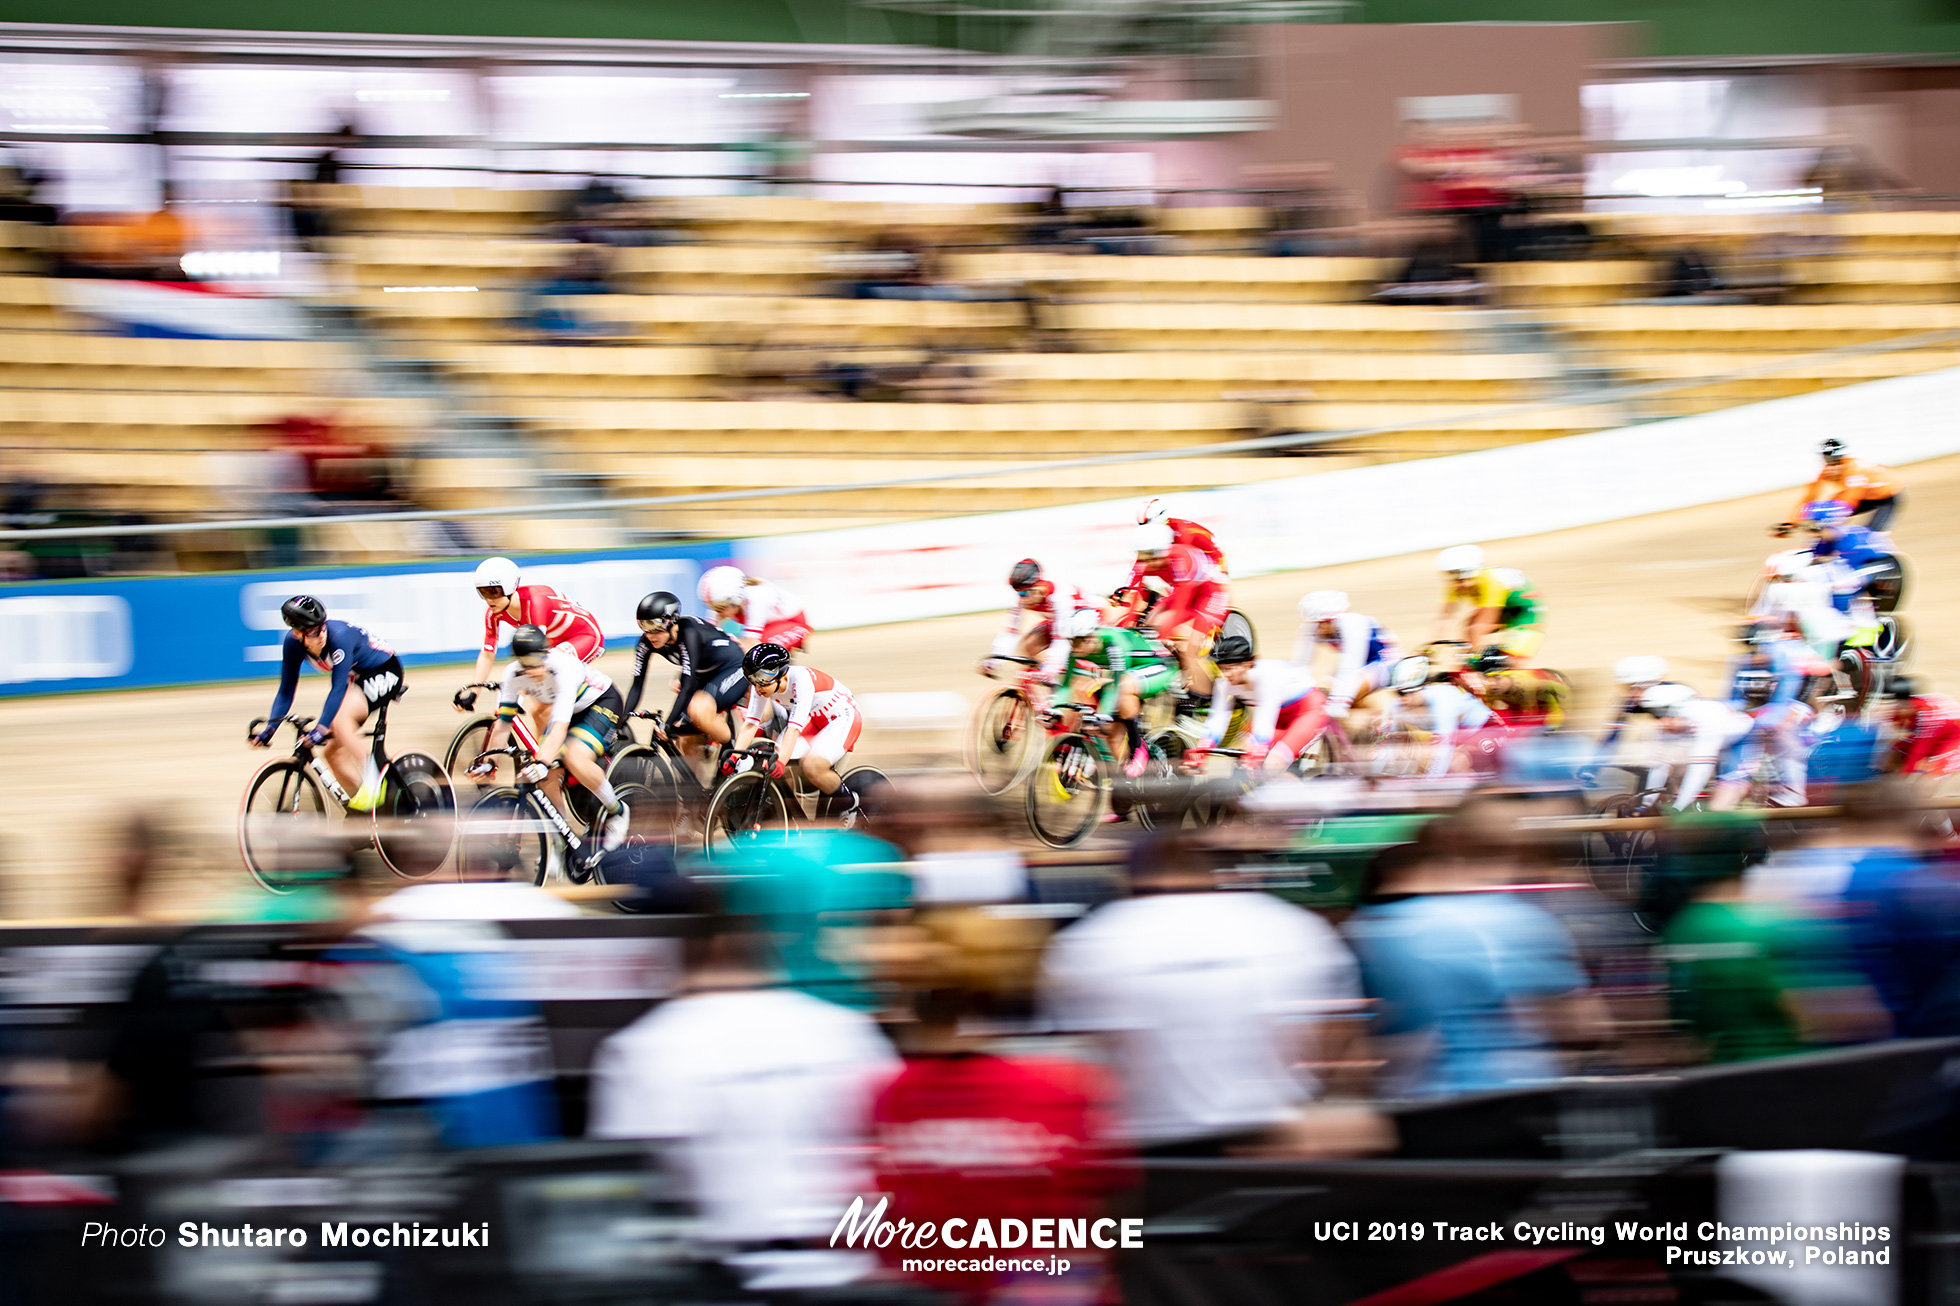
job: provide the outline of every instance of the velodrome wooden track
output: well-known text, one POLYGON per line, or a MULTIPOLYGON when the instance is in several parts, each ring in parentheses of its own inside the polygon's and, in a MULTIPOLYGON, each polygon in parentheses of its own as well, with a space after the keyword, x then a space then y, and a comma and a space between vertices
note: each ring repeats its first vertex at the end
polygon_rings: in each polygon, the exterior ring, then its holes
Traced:
MULTIPOLYGON (((245 879, 229 834, 244 782, 263 756, 243 746, 243 726, 269 704, 270 686, 260 683, 195 689, 101 694, 18 701, 0 707, 0 917, 70 916, 98 912, 110 905, 111 858, 123 825, 134 811, 155 814, 172 833, 172 883, 186 901, 233 891, 245 879)), ((1583 714, 1600 710, 1612 660, 1630 653, 1664 654, 1680 677, 1712 689, 1730 648, 1726 636, 1749 580, 1774 545, 1763 528, 1788 514, 1793 491, 1487 545, 1492 564, 1518 566, 1534 578, 1550 609, 1542 663, 1565 671, 1578 687, 1583 714)), ((1960 552, 1960 456, 1907 467, 1902 478, 1909 498, 1894 535, 1915 568, 1904 611, 1914 634, 1911 668, 1937 689, 1960 692, 1960 612, 1950 571, 1960 552)), ((818 634, 810 659, 860 692, 952 690, 974 697, 986 685, 972 672, 999 620, 993 613, 818 634)), ((1344 588, 1358 609, 1387 621, 1410 646, 1428 638, 1439 589, 1427 553, 1238 581, 1234 601, 1256 621, 1264 651, 1284 657, 1290 652, 1298 596, 1313 588, 1344 588)), ((391 744, 439 752, 460 720, 448 704, 463 668, 414 668, 411 693, 391 720, 391 744)), ((958 746, 951 730, 926 740, 869 730, 861 754, 872 758, 922 744, 950 756, 958 746)), ((630 646, 622 641, 603 666, 622 681, 630 675, 630 646)), ((317 710, 321 680, 302 680, 301 710, 317 710)), ((165 639, 195 640, 195 630, 162 632, 165 639)), ((1502 532, 1502 516, 1493 508, 1492 532, 1502 532)), ((1066 573, 1067 559, 1044 560, 1066 573)))

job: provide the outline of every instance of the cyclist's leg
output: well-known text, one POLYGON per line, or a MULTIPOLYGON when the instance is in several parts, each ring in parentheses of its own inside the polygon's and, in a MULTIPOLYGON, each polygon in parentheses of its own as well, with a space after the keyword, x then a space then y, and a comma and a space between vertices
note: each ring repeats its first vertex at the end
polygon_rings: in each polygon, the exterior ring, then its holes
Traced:
POLYGON ((724 676, 722 680, 706 686, 694 693, 687 706, 687 718, 701 735, 717 743, 729 743, 732 737, 727 721, 727 714, 743 701, 748 691, 746 679, 738 668, 724 676))
POLYGON ((836 770, 837 764, 853 749, 861 731, 861 715, 854 709, 846 715, 836 718, 814 735, 800 738, 790 760, 800 764, 806 777, 817 789, 826 794, 835 794, 843 783, 836 770))
POLYGON ((1325 731, 1328 719, 1325 711, 1326 697, 1324 691, 1316 689, 1295 703, 1282 708, 1278 718, 1276 739, 1264 765, 1268 771, 1283 771, 1325 731))
POLYGON ((1039 661, 1052 643, 1052 624, 1044 621, 1037 624, 1022 634, 1015 649, 1015 655, 1022 658, 1039 661))
POLYGON ((321 751, 325 761, 348 794, 355 795, 363 786, 365 769, 370 763, 370 750, 361 730, 369 714, 369 706, 357 683, 350 683, 334 720, 329 726, 329 736, 321 751))

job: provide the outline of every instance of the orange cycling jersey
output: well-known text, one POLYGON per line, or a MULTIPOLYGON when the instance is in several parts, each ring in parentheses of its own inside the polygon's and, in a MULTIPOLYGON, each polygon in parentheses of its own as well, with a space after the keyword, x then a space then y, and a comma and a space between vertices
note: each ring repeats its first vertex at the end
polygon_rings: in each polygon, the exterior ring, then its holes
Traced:
POLYGON ((1794 519, 1801 520, 1803 507, 1812 502, 1836 499, 1847 502, 1855 509, 1867 501, 1880 501, 1891 498, 1898 491, 1891 469, 1879 464, 1847 458, 1833 466, 1828 464, 1808 487, 1798 505, 1794 519))

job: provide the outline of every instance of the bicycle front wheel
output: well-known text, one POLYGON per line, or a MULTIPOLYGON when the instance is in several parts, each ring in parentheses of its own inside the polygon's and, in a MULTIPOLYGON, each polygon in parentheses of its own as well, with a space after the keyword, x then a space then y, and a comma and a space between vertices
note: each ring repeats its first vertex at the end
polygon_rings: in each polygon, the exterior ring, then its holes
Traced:
POLYGON ((328 803, 317 781, 296 758, 267 761, 248 784, 239 817, 239 846, 245 866, 260 886, 273 893, 290 893, 317 879, 317 869, 302 852, 309 836, 324 835, 328 803))
POLYGON ((472 805, 460 831, 460 864, 465 879, 478 880, 501 879, 543 885, 548 868, 549 838, 545 824, 532 809, 521 790, 514 787, 499 787, 486 790, 472 805))
MULTIPOLYGON (((487 715, 472 717, 457 730, 446 750, 442 768, 451 776, 463 776, 481 753, 486 749, 495 718, 487 715)), ((509 786, 515 783, 514 765, 510 757, 491 758, 494 769, 489 777, 469 777, 481 788, 509 786)))
POLYGON ((1108 766, 1085 735, 1071 733, 1057 738, 1029 780, 1025 802, 1030 831, 1051 847, 1068 848, 1082 841, 1093 831, 1104 810, 1109 788, 1108 766))
POLYGON ((1032 705, 1023 690, 1011 686, 1000 689, 980 703, 970 723, 965 741, 965 764, 988 796, 1003 794, 1023 778, 1035 755, 1032 743, 1038 734, 1032 705))
POLYGON ((420 753, 406 753, 392 760, 385 774, 383 799, 374 809, 375 846, 383 862, 394 873, 407 879, 423 879, 446 864, 455 846, 457 799, 448 775, 432 756, 420 753))
POLYGON ((787 843, 794 824, 786 789, 759 772, 749 771, 727 778, 710 798, 705 818, 704 851, 709 858, 726 858, 757 849, 779 848, 787 843))

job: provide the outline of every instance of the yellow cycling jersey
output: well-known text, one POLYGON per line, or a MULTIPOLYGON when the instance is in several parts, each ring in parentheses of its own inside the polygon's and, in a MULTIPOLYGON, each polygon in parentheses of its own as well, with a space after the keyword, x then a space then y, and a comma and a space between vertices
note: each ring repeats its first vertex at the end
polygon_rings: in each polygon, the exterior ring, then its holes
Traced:
MULTIPOLYGON (((1485 567, 1475 572, 1472 578, 1473 592, 1467 599, 1472 609, 1489 608, 1501 609, 1520 605, 1512 596, 1528 596, 1531 588, 1530 579, 1517 569, 1485 567)), ((1454 575, 1444 580, 1444 598, 1445 602, 1465 599, 1454 575)))

